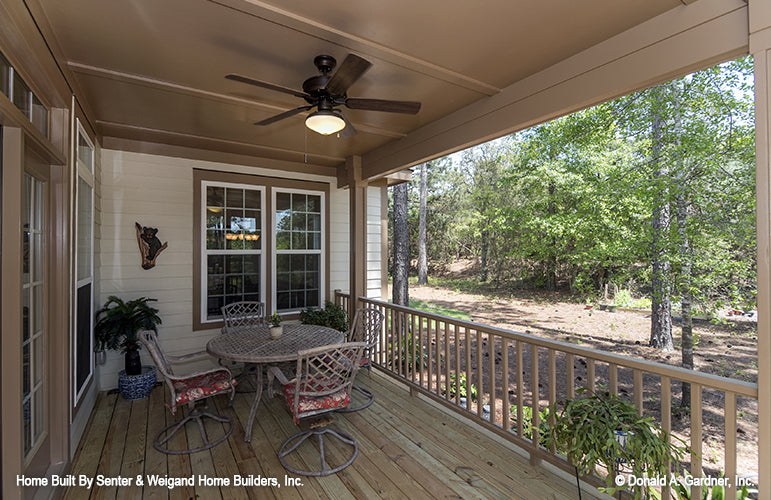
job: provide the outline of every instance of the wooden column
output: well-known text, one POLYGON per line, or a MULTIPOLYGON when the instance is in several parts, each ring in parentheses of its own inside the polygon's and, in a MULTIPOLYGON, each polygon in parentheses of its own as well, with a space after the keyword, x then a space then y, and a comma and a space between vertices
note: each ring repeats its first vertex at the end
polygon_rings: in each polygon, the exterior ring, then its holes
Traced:
POLYGON ((24 150, 24 134, 20 128, 2 127, 2 266, 2 327, 1 348, 2 358, 0 377, 0 394, 2 398, 0 417, 2 424, 2 476, 0 496, 4 498, 20 498, 22 489, 16 486, 16 477, 23 472, 21 392, 21 326, 22 250, 21 235, 24 150))
POLYGON ((756 140, 757 240, 758 249, 757 262, 758 347, 759 431, 759 456, 758 473, 760 499, 771 500, 771 231, 771 4, 765 0, 750 0, 749 6, 750 53, 754 56, 755 68, 756 140))
POLYGON ((346 167, 348 178, 350 226, 350 267, 349 274, 351 299, 349 309, 349 315, 352 319, 354 312, 359 305, 358 298, 366 295, 367 264, 366 260, 367 238, 367 191, 368 183, 362 179, 362 166, 361 157, 353 156, 346 159, 346 167))

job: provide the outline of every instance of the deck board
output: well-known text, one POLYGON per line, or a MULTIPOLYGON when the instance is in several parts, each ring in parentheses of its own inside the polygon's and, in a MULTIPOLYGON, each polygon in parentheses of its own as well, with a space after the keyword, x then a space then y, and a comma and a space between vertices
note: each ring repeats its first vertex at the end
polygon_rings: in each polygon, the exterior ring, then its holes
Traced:
MULTIPOLYGON (((243 442, 244 428, 254 393, 238 394, 231 408, 224 396, 209 401, 209 410, 234 419, 234 431, 228 440, 212 449, 190 455, 164 455, 153 448, 153 440, 162 427, 181 419, 182 409, 171 415, 164 403, 169 400, 166 386, 157 386, 149 399, 129 403, 117 394, 100 394, 73 464, 73 473, 94 477, 99 473, 108 477, 155 474, 172 478, 195 478, 195 486, 170 488, 145 484, 140 488, 106 487, 89 490, 75 486, 65 492, 65 499, 72 500, 105 498, 198 499, 337 499, 380 498, 393 499, 522 498, 577 499, 576 484, 542 467, 530 465, 527 459, 493 436, 418 397, 411 397, 406 387, 374 372, 371 377, 361 376, 357 382, 373 390, 377 398, 370 408, 354 413, 336 414, 333 426, 355 437, 359 444, 359 455, 352 465, 339 473, 323 478, 301 477, 302 486, 286 485, 285 478, 295 478, 278 463, 277 451, 288 437, 299 431, 279 398, 263 396, 249 443, 243 442), (198 485, 198 475, 218 478, 248 477, 277 478, 278 487, 206 486, 198 485)), ((200 446, 201 440, 197 426, 191 425, 176 437, 174 445, 200 446)), ((318 463, 316 452, 309 447, 302 450, 300 465, 318 463)), ((206 428, 212 432, 223 432, 222 424, 212 424, 206 428)), ((332 446, 330 458, 340 458, 341 451, 332 446)), ((599 498, 590 492, 584 491, 583 498, 599 498)))

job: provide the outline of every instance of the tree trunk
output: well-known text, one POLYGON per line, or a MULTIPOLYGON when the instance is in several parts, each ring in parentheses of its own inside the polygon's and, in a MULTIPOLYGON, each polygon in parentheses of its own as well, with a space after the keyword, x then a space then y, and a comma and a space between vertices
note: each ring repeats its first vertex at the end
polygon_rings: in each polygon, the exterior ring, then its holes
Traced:
POLYGON ((426 222, 427 208, 427 164, 423 163, 421 167, 420 186, 419 230, 418 240, 418 285, 424 285, 428 284, 428 268, 427 259, 426 238, 427 220, 426 222))
POLYGON ((489 230, 486 229, 481 232, 481 281, 485 283, 488 279, 488 263, 489 241, 489 230))
MULTIPOLYGON (((548 291, 555 291, 557 288, 557 251, 556 247, 557 243, 556 239, 552 237, 550 248, 551 252, 546 261, 546 286, 548 291)), ((550 180, 548 188, 548 198, 547 211, 550 221, 556 214, 556 209, 554 201, 554 196, 556 189, 555 182, 550 180)))
POLYGON ((393 268, 392 272, 393 282, 392 300, 394 304, 407 306, 409 301, 408 294, 409 252, 408 224, 407 220, 408 190, 408 183, 400 183, 393 188, 393 268))
MULTIPOLYGON (((693 298, 691 289, 692 285, 692 260, 690 240, 687 230, 688 222, 688 206, 689 208, 687 174, 684 170, 684 166, 682 146, 682 119, 679 111, 680 93, 680 88, 672 84, 673 95, 675 100, 675 127, 677 152, 678 182, 676 200, 676 216, 680 245, 681 275, 679 281, 679 288, 681 299, 681 345, 682 367, 693 370, 693 320, 691 311, 693 298)), ((681 408, 690 407, 691 393, 690 383, 682 382, 682 395, 680 403, 681 408)))
POLYGON ((650 346, 667 351, 673 350, 670 294, 671 290, 670 264, 667 254, 666 243, 670 225, 670 218, 668 178, 669 174, 667 166, 661 159, 663 121, 660 112, 656 111, 652 127, 652 164, 654 169, 654 179, 660 183, 658 203, 654 210, 652 225, 653 232, 652 251, 652 286, 651 327, 650 346))

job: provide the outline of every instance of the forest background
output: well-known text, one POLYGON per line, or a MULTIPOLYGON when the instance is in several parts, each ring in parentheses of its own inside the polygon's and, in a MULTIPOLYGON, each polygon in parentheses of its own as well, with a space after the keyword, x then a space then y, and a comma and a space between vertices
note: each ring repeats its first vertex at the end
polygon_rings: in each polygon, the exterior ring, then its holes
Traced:
POLYGON ((599 105, 417 167, 411 183, 395 187, 389 199, 392 245, 390 256, 396 285, 405 267, 414 269, 423 283, 427 275, 440 276, 458 259, 473 259, 477 264, 476 284, 498 290, 536 289, 562 292, 577 301, 598 301, 607 284, 628 301, 638 297, 651 311, 651 346, 672 350, 672 309, 682 321, 683 366, 692 368, 691 318, 694 312, 714 315, 727 307, 745 312, 755 309, 756 258, 753 61, 748 56, 599 105), (405 243, 400 228, 409 233, 405 243))

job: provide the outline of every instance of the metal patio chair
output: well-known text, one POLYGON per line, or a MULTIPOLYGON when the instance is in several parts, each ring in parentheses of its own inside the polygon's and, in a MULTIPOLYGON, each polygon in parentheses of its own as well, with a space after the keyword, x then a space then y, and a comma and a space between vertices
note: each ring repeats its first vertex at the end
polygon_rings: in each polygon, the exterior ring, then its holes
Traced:
POLYGON ((181 421, 170 424, 160 431, 154 440, 154 448, 165 454, 188 454, 209 449, 226 440, 233 432, 233 420, 206 411, 195 405, 199 401, 223 393, 229 393, 229 406, 232 405, 236 383, 230 371, 224 367, 219 367, 209 370, 196 372, 181 376, 175 374, 170 363, 183 361, 206 354, 205 352, 198 352, 180 356, 167 355, 160 346, 155 333, 151 331, 142 331, 139 339, 145 346, 152 357, 156 366, 163 376, 171 394, 169 408, 172 414, 175 414, 177 407, 184 404, 188 405, 188 414, 181 421), (196 420, 204 445, 198 448, 174 450, 168 448, 168 443, 176 433, 192 420, 196 420), (228 424, 228 428, 224 435, 211 442, 204 428, 204 420, 208 418, 216 422, 228 424))
MULTIPOLYGON (((361 308, 356 310, 351 327, 346 335, 347 342, 364 342, 366 345, 365 353, 360 362, 360 368, 366 368, 371 374, 371 355, 372 351, 377 345, 381 331, 384 315, 381 311, 370 308, 361 308)), ((352 412, 361 410, 370 406, 375 401, 375 396, 370 390, 353 384, 352 389, 363 395, 367 399, 363 404, 356 406, 349 406, 338 411, 342 412, 352 412)))
MULTIPOLYGON (((268 323, 266 318, 264 303, 255 301, 240 301, 225 305, 221 308, 224 324, 221 330, 223 334, 246 330, 257 327, 267 327, 268 323)), ((246 375, 254 375, 255 366, 251 364, 245 364, 241 372, 236 375, 236 379, 240 380, 246 375)), ((246 389, 243 385, 238 391, 240 393, 248 393, 253 392, 257 389, 246 389)), ((224 366, 222 360, 218 360, 219 364, 224 366)))
MULTIPOLYGON (((300 351, 297 358, 295 377, 289 380, 278 367, 270 367, 271 379, 275 377, 282 385, 281 390, 296 424, 302 419, 317 417, 346 407, 350 400, 350 389, 360 364, 366 344, 362 342, 355 342, 331 345, 300 351)), ((341 431, 331 429, 327 426, 332 423, 334 419, 324 418, 317 418, 310 428, 287 439, 280 448, 278 456, 280 462, 289 471, 299 475, 310 476, 325 476, 338 472, 353 463, 358 453, 358 444, 354 438, 341 431), (285 458, 296 451, 311 436, 317 436, 320 459, 320 470, 301 470, 289 465, 285 458), (326 458, 324 441, 325 437, 333 438, 352 448, 344 463, 330 468, 326 458)))

